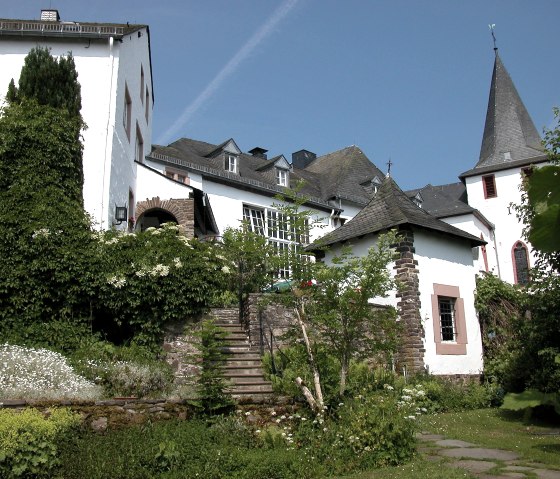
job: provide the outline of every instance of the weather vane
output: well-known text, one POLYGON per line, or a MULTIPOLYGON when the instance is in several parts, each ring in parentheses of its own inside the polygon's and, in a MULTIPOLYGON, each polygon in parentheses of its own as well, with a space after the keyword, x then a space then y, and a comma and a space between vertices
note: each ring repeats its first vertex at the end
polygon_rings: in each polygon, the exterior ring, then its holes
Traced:
POLYGON ((497 51, 498 49, 496 43, 496 39, 494 31, 496 25, 494 24, 489 24, 489 29, 490 29, 493 40, 494 47, 494 51, 497 51))
POLYGON ((392 163, 391 158, 389 158, 389 161, 387 163, 388 169, 387 173, 387 177, 390 177, 391 169, 392 164, 393 166, 393 161, 392 163))

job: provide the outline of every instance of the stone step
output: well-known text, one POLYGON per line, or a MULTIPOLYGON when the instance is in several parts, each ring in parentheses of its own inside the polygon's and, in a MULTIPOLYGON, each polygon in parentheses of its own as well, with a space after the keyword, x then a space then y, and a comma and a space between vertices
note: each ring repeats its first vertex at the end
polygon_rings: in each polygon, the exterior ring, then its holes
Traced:
POLYGON ((233 386, 248 385, 267 385, 267 384, 271 385, 271 383, 265 380, 262 374, 258 375, 252 376, 251 375, 233 376, 224 375, 224 378, 229 384, 233 386))
POLYGON ((232 341, 248 341, 248 335, 244 332, 231 332, 227 331, 228 334, 224 339, 229 342, 232 341))
POLYGON ((271 383, 239 383, 230 386, 226 389, 232 394, 245 394, 250 395, 256 393, 273 393, 273 389, 271 383))
POLYGON ((225 374, 259 374, 264 375, 264 371, 261 364, 253 366, 249 365, 232 365, 226 364, 222 369, 225 374))
POLYGON ((231 359, 226 362, 224 368, 233 367, 245 367, 249 368, 256 367, 262 367, 262 363, 260 359, 261 358, 257 359, 231 359))

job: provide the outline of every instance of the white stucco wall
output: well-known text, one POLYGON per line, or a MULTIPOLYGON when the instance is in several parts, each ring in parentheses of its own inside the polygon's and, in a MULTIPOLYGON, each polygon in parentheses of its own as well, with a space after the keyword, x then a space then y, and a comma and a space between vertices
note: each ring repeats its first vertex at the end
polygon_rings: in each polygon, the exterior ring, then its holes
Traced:
MULTIPOLYGON (((514 271, 512 259, 512 249, 517 241, 522 240, 531 252, 531 245, 525 242, 522 237, 523 225, 517 220, 514 210, 510 207, 510 203, 521 204, 521 197, 520 186, 522 179, 521 167, 494 172, 497 197, 485 199, 482 175, 466 178, 466 184, 469 201, 469 205, 478 210, 495 225, 496 244, 499 266, 499 275, 505 282, 514 283, 514 271)), ((530 267, 534 263, 535 257, 530 253, 530 267)))
POLYGON ((155 172, 145 165, 137 165, 137 202, 149 200, 158 196, 161 200, 176 199, 185 199, 189 198, 193 190, 190 186, 175 181, 155 172))
MULTIPOLYGON (((498 269, 497 252, 494 231, 473 214, 466 214, 441 219, 443 221, 471 234, 479 238, 482 234, 482 239, 487 242, 486 249, 486 254, 488 267, 488 271, 498 276, 498 269)), ((482 247, 477 247, 478 253, 476 254, 473 252, 474 265, 477 272, 486 272, 486 265, 484 261, 483 251, 482 247)))
POLYGON ((112 219, 114 212, 114 205, 121 205, 128 204, 130 190, 134 195, 134 199, 138 202, 137 183, 137 166, 134 160, 142 161, 151 148, 153 100, 149 54, 148 36, 145 28, 124 37, 118 44, 119 64, 116 81, 117 88, 115 100, 115 114, 112 120, 112 143, 108 205, 104 215, 112 219), (127 136, 123 118, 125 103, 125 91, 127 87, 131 101, 131 120, 130 135, 127 136), (143 142, 143 151, 142 158, 136 158, 136 144, 138 133, 143 142), (145 113, 145 96, 146 86, 149 92, 148 119, 145 113), (141 68, 144 73, 144 83, 141 87, 141 68))
POLYGON ((478 320, 474 306, 475 274, 470 246, 466 241, 454 240, 450 237, 428 232, 416 230, 414 241, 416 251, 415 258, 418 262, 421 312, 425 334, 425 363, 431 374, 480 374, 483 366, 481 337, 478 320), (458 287, 464 303, 467 338, 467 355, 436 355, 434 336, 434 325, 431 298, 434 283, 458 287))
MULTIPOLYGON (((140 93, 133 88, 139 88, 141 62, 144 66, 145 77, 152 97, 151 77, 146 29, 140 38, 137 33, 123 38, 122 43, 109 38, 98 39, 78 38, 20 37, 0 36, 0 94, 2 100, 12 77, 17 85, 25 57, 34 46, 49 47, 54 56, 66 55, 70 50, 74 58, 81 88, 83 118, 88 128, 83 132, 84 206, 98 227, 107 228, 111 226, 115 205, 128 205, 129 190, 136 191, 136 171, 134 163, 135 139, 135 118, 144 119, 144 109, 140 115, 140 93), (130 145, 122 141, 122 109, 124 104, 124 85, 125 77, 130 84, 133 112, 133 125, 130 145), (121 131, 115 131, 115 125, 120 126, 121 131)), ((151 124, 139 122, 146 147, 151 145, 151 124)), ((152 111, 150 106, 150 121, 152 111)))
MULTIPOLYGON (((239 227, 243 218, 243 205, 259 208, 274 208, 273 204, 278 204, 278 200, 271 197, 221 184, 203 179, 201 190, 208 194, 212 210, 221 235, 227 227, 235 228, 239 227)), ((311 241, 331 230, 327 225, 324 229, 316 227, 311 229, 310 236, 311 241)), ((326 225, 329 213, 313 209, 309 209, 312 213, 313 219, 323 219, 322 223, 326 225)))
MULTIPOLYGON (((475 275, 476 271, 473 265, 472 251, 468 242, 421 230, 414 230, 415 258, 418 262, 420 299, 421 303, 420 315, 423 323, 425 334, 424 344, 426 349, 424 360, 431 374, 479 374, 482 370, 482 346, 478 321, 474 307, 475 275), (431 297, 434 283, 459 287, 460 294, 464 301, 467 342, 467 355, 436 355, 431 297)), ((355 257, 367 254, 368 249, 376 243, 376 235, 369 235, 363 238, 352 240, 349 244, 355 257)), ((387 298, 372 298, 372 302, 396 307, 398 302, 395 291, 391 291, 387 298)), ((330 263, 333 255, 340 254, 341 245, 334 245, 326 254, 324 261, 330 263)), ((393 275, 393 263, 389 267, 393 275)))

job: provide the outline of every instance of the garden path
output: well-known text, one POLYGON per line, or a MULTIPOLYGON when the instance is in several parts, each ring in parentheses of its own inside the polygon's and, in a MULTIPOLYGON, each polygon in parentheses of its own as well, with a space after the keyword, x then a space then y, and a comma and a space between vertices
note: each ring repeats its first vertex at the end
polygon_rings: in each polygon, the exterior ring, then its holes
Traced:
POLYGON ((443 436, 423 432, 418 434, 418 438, 423 444, 419 451, 425 455, 428 460, 437 461, 452 460, 445 465, 465 469, 480 479, 508 479, 517 478, 560 479, 560 471, 548 468, 545 464, 529 462, 521 459, 516 453, 504 450, 480 447, 475 444, 453 439, 447 439, 443 436))

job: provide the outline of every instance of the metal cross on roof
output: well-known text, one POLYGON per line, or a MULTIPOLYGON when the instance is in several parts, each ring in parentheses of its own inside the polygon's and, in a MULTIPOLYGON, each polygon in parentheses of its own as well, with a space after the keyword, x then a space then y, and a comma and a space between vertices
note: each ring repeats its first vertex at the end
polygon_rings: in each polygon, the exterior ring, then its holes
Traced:
POLYGON ((392 163, 391 158, 389 158, 389 161, 387 163, 388 169, 387 173, 387 177, 390 177, 391 171, 391 166, 393 165, 393 161, 392 163))
POLYGON ((496 51, 498 50, 496 42, 496 39, 494 31, 496 25, 494 24, 489 24, 489 29, 490 29, 493 40, 494 47, 494 51, 496 51))

